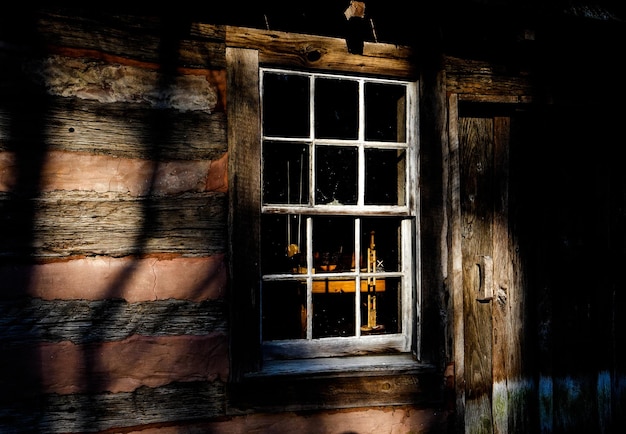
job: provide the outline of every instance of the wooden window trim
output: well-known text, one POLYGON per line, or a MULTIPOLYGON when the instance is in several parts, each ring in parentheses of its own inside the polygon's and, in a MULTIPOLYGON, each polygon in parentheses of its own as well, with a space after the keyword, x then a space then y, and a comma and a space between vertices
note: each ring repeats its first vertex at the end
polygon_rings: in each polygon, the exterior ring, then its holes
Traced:
POLYGON ((257 50, 259 63, 265 66, 271 65, 295 69, 320 70, 332 72, 348 72, 352 74, 370 74, 413 80, 418 76, 416 66, 414 50, 409 47, 390 44, 364 42, 363 55, 349 54, 345 39, 312 35, 226 26, 226 47, 252 49, 257 50))
POLYGON ((228 170, 229 176, 229 257, 231 296, 231 377, 236 380, 241 380, 246 372, 257 372, 260 367, 261 354, 260 341, 251 338, 260 334, 258 318, 258 290, 260 282, 260 272, 259 265, 260 249, 258 244, 261 208, 260 196, 261 164, 260 108, 258 51, 253 49, 226 48, 227 72, 227 89, 228 146, 229 158, 228 170), (234 230, 234 228, 249 228, 249 231, 234 230))

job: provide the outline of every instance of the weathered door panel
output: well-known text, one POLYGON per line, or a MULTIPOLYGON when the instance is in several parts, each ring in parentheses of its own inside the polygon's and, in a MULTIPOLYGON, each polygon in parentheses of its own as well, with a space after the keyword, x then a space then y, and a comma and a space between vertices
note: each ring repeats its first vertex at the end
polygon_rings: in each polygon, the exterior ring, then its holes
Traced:
POLYGON ((492 311, 492 304, 484 285, 490 283, 493 275, 488 275, 493 269, 487 266, 493 257, 493 233, 494 185, 493 181, 494 161, 493 119, 489 118, 459 117, 458 126, 460 192, 462 271, 463 278, 465 403, 465 431, 469 433, 493 433, 492 406, 492 332, 493 328, 492 311))
POLYGON ((531 107, 519 108, 486 103, 459 102, 455 94, 448 96, 449 117, 450 207, 451 286, 454 310, 453 330, 457 412, 459 425, 467 433, 568 432, 609 432, 624 420, 619 412, 621 395, 615 392, 615 349, 614 296, 613 287, 596 273, 605 266, 605 257, 594 254, 602 243, 610 246, 616 236, 608 217, 612 208, 608 205, 613 185, 611 164, 620 164, 612 157, 574 151, 591 145, 603 149, 604 142, 597 135, 595 115, 591 113, 538 111, 531 107))
POLYGON ((523 298, 518 293, 520 274, 514 272, 514 264, 520 264, 510 224, 509 196, 510 184, 510 140, 512 118, 484 107, 477 110, 460 110, 457 122, 457 138, 459 153, 459 197, 462 264, 463 322, 464 417, 465 433, 502 433, 523 431, 527 415, 520 414, 528 391, 520 377, 520 338, 523 298))

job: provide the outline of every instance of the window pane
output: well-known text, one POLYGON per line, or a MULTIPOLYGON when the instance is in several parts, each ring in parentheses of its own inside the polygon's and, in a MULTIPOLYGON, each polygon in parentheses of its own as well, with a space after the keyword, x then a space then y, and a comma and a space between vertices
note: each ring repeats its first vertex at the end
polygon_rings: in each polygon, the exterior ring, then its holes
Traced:
POLYGON ((347 139, 356 139, 358 136, 358 83, 354 81, 335 79, 320 78, 315 81, 315 138, 322 138, 347 139))
POLYGON ((393 277, 386 277, 382 278, 369 278, 364 280, 366 284, 361 286, 361 331, 362 335, 399 333, 401 331, 400 324, 401 313, 400 290, 401 279, 393 277))
POLYGON ((262 332, 263 340, 296 339, 306 338, 306 283, 297 281, 285 282, 279 282, 264 282, 262 289, 262 332))
POLYGON ((295 143, 289 143, 263 142, 263 204, 307 204, 309 187, 309 149, 307 145, 295 143))
MULTIPOLYGON (((399 332, 399 322, 401 307, 401 279, 384 276, 368 275, 361 286, 361 334, 374 334, 395 333, 399 332)), ((399 246, 400 242, 400 218, 392 218, 382 217, 362 219, 362 241, 364 261, 362 265, 367 273, 381 273, 399 270, 400 254, 399 246)))
POLYGON ((328 204, 345 205, 357 203, 357 179, 358 157, 356 148, 352 147, 330 146, 316 146, 316 185, 315 200, 316 204, 328 204))
POLYGON ((267 73, 263 74, 263 131, 265 136, 310 137, 309 90, 309 78, 305 76, 284 74, 267 73))
POLYGON ((405 139, 406 99, 404 86, 381 83, 366 83, 365 88, 365 140, 374 141, 403 142, 405 139))
POLYGON ((350 271, 354 266, 354 218, 350 217, 313 217, 313 241, 312 245, 315 271, 319 273, 331 272, 350 271))
POLYGON ((306 220, 304 216, 291 214, 287 215, 263 214, 261 224, 261 234, 262 274, 268 274, 291 273, 302 273, 306 271, 306 241, 305 237, 306 229, 306 220))
POLYGON ((355 281, 345 283, 348 285, 352 284, 352 292, 343 291, 335 292, 313 292, 313 338, 355 336, 355 281))
POLYGON ((405 175, 406 151, 393 149, 365 149, 365 205, 405 205, 405 175))
POLYGON ((375 259, 370 262, 371 271, 383 272, 400 271, 401 250, 400 239, 400 227, 401 219, 397 217, 375 217, 362 219, 362 232, 361 237, 362 255, 361 268, 368 268, 368 260, 367 249, 374 249, 375 259))

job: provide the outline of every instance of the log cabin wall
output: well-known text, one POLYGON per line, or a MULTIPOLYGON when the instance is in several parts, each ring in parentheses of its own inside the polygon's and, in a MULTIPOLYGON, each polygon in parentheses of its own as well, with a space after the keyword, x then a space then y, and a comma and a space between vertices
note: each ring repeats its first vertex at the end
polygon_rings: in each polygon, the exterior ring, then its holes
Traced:
MULTIPOLYGON (((3 33, 0 57, 0 281, 1 367, 0 427, 3 432, 295 432, 613 432, 624 425, 624 364, 618 349, 624 338, 622 264, 624 260, 624 185, 619 155, 610 144, 622 139, 618 128, 625 109, 612 109, 624 93, 609 84, 619 82, 613 60, 589 48, 580 64, 575 53, 564 53, 555 34, 539 57, 552 67, 541 71, 506 59, 490 60, 457 53, 421 58, 421 163, 424 240, 423 280, 431 290, 425 320, 442 328, 428 338, 427 352, 437 361, 446 401, 430 404, 361 407, 346 405, 341 409, 260 412, 235 406, 230 400, 228 241, 228 148, 226 108, 226 26, 101 14, 77 16, 47 11, 13 23, 13 33, 3 33), (464 140, 490 128, 497 159, 491 170, 509 173, 492 193, 497 198, 495 216, 508 219, 491 235, 505 247, 495 274, 496 296, 492 302, 489 334, 493 347, 489 366, 465 362, 467 336, 464 319, 462 252, 463 216, 469 200, 460 177, 471 175, 464 140), (469 372, 493 379, 486 392, 493 406, 482 415, 473 391, 464 389, 469 372)), ((349 383, 330 383, 327 394, 356 401, 349 383)), ((234 36, 240 46, 271 43, 253 32, 234 36)), ((407 397, 417 385, 406 383, 407 397)))
MULTIPOLYGON (((122 16, 107 13, 75 15, 49 10, 23 17, 3 46, 0 122, 1 296, 2 351, 0 425, 2 432, 173 432, 324 431, 369 432, 373 429, 410 431, 416 427, 445 428, 447 415, 438 406, 410 405, 359 407, 349 384, 329 383, 327 396, 335 400, 345 397, 344 411, 274 411, 265 413, 234 406, 229 398, 230 346, 228 275, 228 149, 226 107, 226 30, 225 26, 122 16)), ((409 376, 401 386, 408 400, 420 384, 409 376)), ((243 35, 238 44, 270 42, 243 35)), ((390 384, 380 377, 378 387, 389 388, 390 384)), ((344 48, 343 39, 332 42, 344 48)))
POLYGON ((2 94, 0 154, 1 264, 0 271, 2 334, 2 432, 84 432, 225 414, 224 385, 229 375, 226 295, 227 161, 223 28, 207 28, 195 47, 188 39, 167 39, 159 23, 100 16, 100 20, 51 14, 16 24, 19 39, 7 41, 2 57, 2 94))

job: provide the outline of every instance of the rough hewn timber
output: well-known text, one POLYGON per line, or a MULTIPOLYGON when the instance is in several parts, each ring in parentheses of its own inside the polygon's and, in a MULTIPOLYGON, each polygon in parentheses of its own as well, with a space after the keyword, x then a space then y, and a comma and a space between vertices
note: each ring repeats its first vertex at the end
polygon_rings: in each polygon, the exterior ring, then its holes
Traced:
POLYGON ((325 408, 352 408, 370 405, 401 405, 405 404, 422 405, 438 405, 441 401, 442 384, 440 375, 431 371, 417 374, 405 375, 349 376, 344 375, 321 378, 290 376, 271 378, 259 378, 241 383, 230 383, 229 388, 233 408, 244 410, 266 411, 307 410, 325 408))
POLYGON ((344 39, 254 29, 234 28, 228 27, 226 44, 231 47, 253 48, 259 50, 259 61, 264 64, 279 64, 284 67, 320 69, 324 70, 357 72, 382 75, 392 75, 396 77, 413 78, 417 76, 416 64, 411 61, 412 52, 410 48, 391 44, 379 44, 365 43, 363 55, 356 55, 349 52, 344 39))
POLYGON ((116 56, 157 64, 163 61, 165 52, 164 46, 176 47, 175 57, 169 58, 179 66, 204 68, 209 67, 223 67, 225 62, 224 27, 217 25, 205 25, 199 26, 190 22, 173 22, 166 19, 146 15, 141 17, 99 12, 94 11, 90 14, 82 9, 80 14, 72 15, 48 12, 37 17, 37 32, 50 48, 58 47, 75 48, 90 50, 94 58, 102 58, 109 61, 115 61, 116 56), (178 25, 178 32, 171 33, 171 24, 178 25))
POLYGON ((191 421, 206 418, 213 418, 225 415, 225 385, 219 381, 196 381, 175 383, 156 388, 142 387, 132 392, 119 393, 83 394, 64 395, 52 394, 20 401, 13 399, 0 406, 0 431, 7 433, 37 432, 42 433, 96 432, 114 428, 133 427, 152 424, 191 421))
MULTIPOLYGON (((132 159, 78 152, 48 151, 45 156, 43 165, 39 173, 40 181, 40 191, 67 190, 128 193, 134 196, 142 196, 150 194, 160 196, 192 192, 217 191, 225 192, 227 188, 226 167, 226 155, 217 160, 183 160, 156 162, 138 159, 132 159)), ((10 192, 19 188, 19 162, 16 153, 0 151, 0 191, 10 192)))
POLYGON ((4 330, 0 338, 0 345, 22 345, 26 343, 54 342, 67 341, 77 344, 123 340, 133 335, 154 336, 203 335, 216 332, 225 333, 227 329, 227 311, 224 300, 213 300, 197 303, 180 300, 165 300, 131 303, 118 299, 94 301, 80 300, 58 300, 52 301, 28 298, 23 300, 6 301, 0 302, 0 329, 4 330))
MULTIPOLYGON (((461 204, 461 200, 459 116, 458 94, 451 94, 448 99, 448 147, 445 151, 450 169, 447 179, 447 191, 449 195, 449 254, 449 275, 448 284, 450 288, 452 312, 464 312, 463 267, 461 204)), ((465 355, 464 350, 465 344, 464 315, 453 314, 450 334, 452 342, 452 350, 454 357, 454 383, 455 387, 454 404, 457 426, 463 426, 465 414, 465 355)))
POLYGON ((225 252, 227 226, 226 195, 222 193, 189 193, 178 196, 136 198, 126 194, 83 192, 52 192, 42 194, 39 198, 31 200, 0 193, 0 255, 6 257, 28 255, 32 257, 59 257, 79 255, 109 255, 114 257, 155 253, 177 253, 188 256, 207 256, 225 252))
POLYGON ((46 125, 39 135, 45 143, 32 150, 41 152, 45 150, 76 151, 127 157, 157 160, 186 160, 217 159, 227 151, 226 126, 225 114, 219 111, 210 114, 202 112, 190 112, 182 113, 173 109, 149 109, 142 104, 126 103, 113 103, 107 104, 75 98, 49 97, 44 106, 33 106, 27 111, 21 112, 0 102, 0 149, 16 150, 33 145, 23 136, 14 136, 15 132, 32 130, 33 126, 46 125), (25 114, 16 117, 16 112, 25 114))
POLYGON ((231 331, 232 341, 231 352, 233 364, 232 368, 233 378, 240 379, 244 373, 259 370, 260 346, 257 338, 260 334, 259 325, 259 294, 260 269, 259 232, 260 224, 258 211, 261 207, 259 190, 261 186, 261 142, 259 82, 259 56, 256 50, 249 49, 229 48, 226 52, 229 72, 228 79, 228 101, 227 108, 228 120, 229 164, 228 169, 229 175, 229 223, 228 250, 230 254, 230 263, 232 314, 233 327, 231 331))
POLYGON ((521 103, 539 100, 536 87, 532 82, 529 75, 509 72, 505 66, 483 61, 456 58, 449 56, 445 58, 446 86, 449 92, 458 94, 460 99, 499 103, 521 103))

